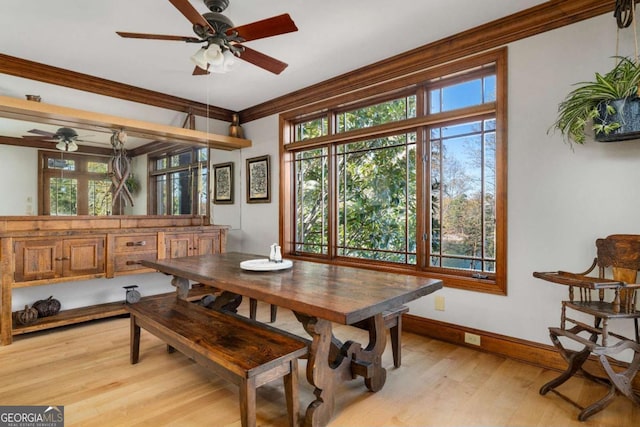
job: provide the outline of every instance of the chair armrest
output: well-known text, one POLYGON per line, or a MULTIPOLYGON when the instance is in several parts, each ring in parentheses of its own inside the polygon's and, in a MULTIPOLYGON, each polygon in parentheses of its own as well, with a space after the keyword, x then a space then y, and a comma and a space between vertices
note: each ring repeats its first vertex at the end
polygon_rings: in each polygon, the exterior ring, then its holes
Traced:
POLYGON ((574 286, 591 289, 613 289, 622 287, 624 283, 619 281, 595 277, 585 276, 581 274, 572 273, 561 271, 557 271, 555 272, 534 272, 533 276, 540 279, 559 284, 570 286, 574 286))

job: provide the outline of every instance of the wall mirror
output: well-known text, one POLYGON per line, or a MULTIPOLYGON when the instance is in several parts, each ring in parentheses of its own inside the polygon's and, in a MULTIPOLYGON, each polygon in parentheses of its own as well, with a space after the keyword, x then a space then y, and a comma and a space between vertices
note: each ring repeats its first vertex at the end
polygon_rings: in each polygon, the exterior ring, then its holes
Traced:
MULTIPOLYGON (((209 180, 211 165, 222 160, 240 159, 239 150, 229 151, 244 146, 249 146, 251 141, 184 129, 151 125, 148 130, 140 128, 147 123, 132 120, 134 131, 127 135, 124 147, 130 161, 130 173, 137 182, 132 207, 129 202, 115 212, 111 208, 97 214, 93 205, 89 214, 168 215, 189 213, 196 215, 205 214, 211 210, 211 187, 209 180), (149 173, 151 161, 156 168, 164 168, 154 175, 149 173), (193 164, 201 164, 200 170, 194 170, 193 164), (187 206, 189 197, 193 206, 190 210, 187 206), (162 190, 158 188, 157 182, 163 183, 162 190), (212 141, 216 149, 209 150, 212 141), (150 193, 149 184, 154 183, 150 193)), ((0 174, 0 190, 5 202, 0 207, 0 215, 12 216, 46 214, 55 215, 78 215, 86 213, 56 205, 56 210, 43 209, 43 178, 41 164, 47 158, 51 166, 52 182, 61 187, 63 191, 77 191, 68 186, 71 170, 74 166, 70 160, 76 154, 106 158, 114 157, 114 147, 112 143, 113 129, 96 123, 93 116, 77 118, 62 114, 57 117, 35 117, 28 113, 0 110, 0 151, 7 166, 0 174), (60 141, 59 134, 61 128, 72 128, 77 135, 72 145, 60 141)), ((33 101, 18 100, 19 106, 33 101)), ((51 202, 51 195, 47 194, 47 200, 51 202)))

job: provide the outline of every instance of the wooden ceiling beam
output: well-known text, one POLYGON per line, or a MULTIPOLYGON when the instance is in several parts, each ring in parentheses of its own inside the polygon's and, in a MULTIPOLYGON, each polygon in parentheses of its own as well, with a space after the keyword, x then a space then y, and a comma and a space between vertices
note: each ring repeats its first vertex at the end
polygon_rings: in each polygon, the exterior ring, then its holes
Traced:
POLYGON ((121 83, 36 62, 7 55, 0 53, 0 73, 84 91, 176 111, 187 113, 191 112, 196 115, 231 122, 234 111, 197 102, 121 83))

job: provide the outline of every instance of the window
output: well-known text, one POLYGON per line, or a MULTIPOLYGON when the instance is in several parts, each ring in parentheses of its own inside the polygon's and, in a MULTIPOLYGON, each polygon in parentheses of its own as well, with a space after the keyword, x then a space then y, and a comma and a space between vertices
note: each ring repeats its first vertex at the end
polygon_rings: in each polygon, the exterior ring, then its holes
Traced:
POLYGON ((107 175, 109 158, 57 152, 39 151, 39 163, 41 167, 41 178, 39 182, 39 215, 110 215, 119 208, 112 205, 111 181, 107 175))
POLYGON ((506 156, 505 135, 506 115, 505 49, 405 78, 403 88, 395 81, 386 94, 358 98, 357 92, 338 99, 335 105, 315 114, 291 112, 284 116, 282 168, 292 190, 283 194, 284 249, 287 256, 319 259, 331 263, 369 265, 373 268, 399 270, 441 278, 447 286, 506 294, 506 200, 506 156))
POLYGON ((161 215, 208 215, 209 195, 208 188, 208 148, 191 148, 190 149, 149 157, 150 171, 149 176, 150 188, 149 195, 152 214, 161 215))

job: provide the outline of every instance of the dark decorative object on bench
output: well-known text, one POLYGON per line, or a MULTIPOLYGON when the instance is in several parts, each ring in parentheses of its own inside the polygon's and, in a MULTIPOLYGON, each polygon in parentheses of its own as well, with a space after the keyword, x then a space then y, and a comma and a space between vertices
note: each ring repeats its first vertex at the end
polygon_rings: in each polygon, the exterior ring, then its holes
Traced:
POLYGON ((51 296, 45 300, 39 300, 34 303, 32 307, 36 309, 40 318, 45 317, 52 316, 56 314, 60 311, 61 306, 61 302, 51 296))
POLYGON ((289 424, 297 427, 299 412, 297 359, 306 355, 308 351, 307 342, 301 338, 291 334, 237 315, 204 308, 174 296, 145 298, 137 303, 126 306, 127 311, 131 314, 131 339, 130 360, 133 365, 139 361, 140 327, 145 329, 167 343, 170 349, 174 348, 229 381, 239 386, 240 396, 241 423, 243 427, 252 427, 256 425, 256 387, 283 377, 289 424))
POLYGON ((604 239, 596 240, 597 256, 590 268, 584 272, 575 274, 561 271, 553 272, 534 272, 534 277, 569 287, 569 299, 562 302, 561 323, 560 327, 549 327, 551 340, 561 355, 569 363, 566 371, 556 378, 541 387, 540 394, 544 395, 551 391, 582 409, 577 418, 582 421, 605 408, 619 392, 640 406, 640 396, 634 392, 632 383, 640 367, 640 337, 638 321, 640 313, 636 308, 636 290, 640 288, 640 284, 636 284, 637 273, 640 268, 640 235, 611 235, 604 239), (579 372, 588 379, 608 387, 608 393, 600 399, 584 408, 555 389, 579 372), (609 323, 611 319, 632 321, 635 327, 635 335, 634 340, 609 330, 609 323), (633 357, 627 368, 621 371, 616 371, 611 367, 611 359, 627 350, 631 350, 633 357), (608 378, 603 378, 586 371, 583 366, 591 354, 597 357, 608 378), (582 317, 589 316, 593 319, 593 326, 570 317, 577 311, 582 317), (582 347, 580 351, 573 350, 564 345, 560 338, 565 339, 582 347), (605 269, 612 269, 612 279, 605 278, 605 269), (587 276, 598 266, 598 277, 587 276), (613 298, 607 299, 608 294, 612 294, 613 298))

